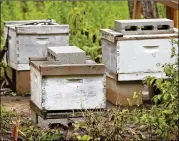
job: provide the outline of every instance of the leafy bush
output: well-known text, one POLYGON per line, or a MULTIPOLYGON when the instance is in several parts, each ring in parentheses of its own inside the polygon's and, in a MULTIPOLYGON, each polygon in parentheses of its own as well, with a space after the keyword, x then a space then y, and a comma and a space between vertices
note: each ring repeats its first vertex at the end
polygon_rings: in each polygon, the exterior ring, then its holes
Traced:
POLYGON ((8 111, 8 110, 5 109, 0 105, 1 114, 0 119, 1 117, 0 122, 1 120, 0 124, 0 128, 1 126, 0 131, 0 138, 1 136, 0 140, 2 140, 4 136, 8 136, 6 135, 10 132, 7 132, 12 130, 13 121, 12 123, 13 120, 11 120, 15 117, 15 113, 14 115, 13 113, 8 111))
MULTIPOLYGON (((64 136, 63 132, 59 129, 42 129, 36 125, 30 120, 26 117, 20 117, 19 115, 15 114, 13 114, 13 112, 7 110, 3 107, 1 105, 1 122, 0 137, 2 137, 1 140, 5 139, 6 140, 12 140, 13 129, 15 126, 15 121, 20 121, 18 129, 23 133, 23 135, 22 139, 28 141, 41 141, 45 140, 52 141, 59 140, 57 141, 62 141, 64 140, 64 136)), ((19 138, 21 134, 19 132, 19 138)))
POLYGON ((30 141, 42 141, 46 140, 51 141, 56 141, 54 140, 62 141, 64 140, 64 136, 62 132, 58 129, 42 129, 33 123, 31 122, 33 121, 27 120, 26 121, 22 121, 20 124, 20 129, 25 135, 24 139, 30 141))
MULTIPOLYGON (((178 117, 178 103, 179 105, 177 98, 178 100, 178 76, 179 78, 178 69, 178 55, 175 49, 177 48, 172 48, 172 51, 171 58, 175 59, 175 62, 172 64, 166 64, 164 67, 164 71, 166 75, 169 78, 165 79, 161 78, 157 79, 153 77, 148 77, 147 80, 148 84, 153 85, 158 89, 160 90, 160 94, 154 96, 153 99, 153 100, 157 106, 165 110, 162 111, 166 118, 168 124, 169 122, 170 126, 174 127, 177 125, 178 117)), ((172 40, 172 44, 178 44, 178 41, 172 40)))
MULTIPOLYGON (((175 48, 172 48, 172 53, 171 57, 177 58, 173 64, 166 64, 164 67, 164 72, 169 79, 160 79, 162 78, 157 79, 151 76, 147 77, 146 82, 149 84, 154 84, 158 90, 159 89, 161 93, 153 97, 154 104, 150 110, 146 109, 145 107, 141 108, 134 108, 133 110, 116 108, 117 109, 111 109, 104 112, 96 113, 86 111, 83 116, 87 118, 82 122, 77 122, 75 125, 75 134, 77 140, 86 140, 90 141, 95 140, 101 140, 105 141, 116 140, 162 140, 167 141, 172 140, 176 140, 178 128, 177 124, 178 120, 178 56, 176 53, 175 48), (160 101, 160 103, 157 102, 160 101)), ((172 43, 179 44, 175 41, 172 41, 172 43)))

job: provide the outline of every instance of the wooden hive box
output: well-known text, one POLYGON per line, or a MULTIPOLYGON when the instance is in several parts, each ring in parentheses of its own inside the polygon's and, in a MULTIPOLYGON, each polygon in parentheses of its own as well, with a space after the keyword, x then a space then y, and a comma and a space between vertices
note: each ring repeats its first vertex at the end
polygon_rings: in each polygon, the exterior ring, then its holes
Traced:
MULTIPOLYGON (((164 74, 162 66, 166 63, 173 63, 175 58, 171 58, 171 50, 173 46, 177 49, 177 45, 172 45, 171 38, 178 40, 178 31, 173 26, 173 22, 170 20, 165 20, 159 19, 149 24, 146 22, 151 20, 145 20, 145 22, 141 22, 144 20, 134 20, 129 22, 126 19, 125 22, 119 21, 115 21, 115 29, 122 32, 122 33, 113 30, 107 29, 101 29, 100 31, 102 46, 102 59, 106 69, 106 92, 107 100, 116 105, 127 105, 127 98, 132 100, 133 92, 143 92, 142 80, 147 76, 153 76, 157 78, 166 78, 165 74, 164 74), (156 27, 161 27, 158 25, 163 25, 164 28, 167 24, 170 28, 159 29, 156 27), (146 27, 151 26, 151 25, 156 28, 142 30, 144 28, 146 23, 146 27), (138 27, 134 29, 129 27, 133 27, 133 25, 138 27)), ((149 92, 149 98, 151 95, 149 92)))
POLYGON ((12 79, 14 83, 13 85, 14 89, 18 95, 23 95, 27 93, 30 93, 30 76, 29 57, 40 56, 46 56, 47 54, 47 47, 50 46, 64 46, 69 45, 69 25, 60 25, 55 22, 56 21, 52 19, 52 21, 48 24, 47 20, 35 20, 13 21, 6 21, 4 22, 5 28, 4 26, 4 31, 5 41, 8 36, 8 49, 7 56, 8 60, 6 60, 6 55, 4 58, 5 63, 7 62, 8 67, 7 68, 8 76, 12 79))
MULTIPOLYGON (((158 35, 156 30, 154 34, 150 34, 149 35, 150 31, 146 32, 149 34, 146 34, 140 35, 141 33, 138 35, 128 35, 127 33, 124 35, 121 33, 108 29, 101 29, 100 34, 101 34, 102 48, 102 59, 105 66, 108 71, 108 73, 112 74, 117 75, 118 79, 118 81, 129 81, 142 80, 147 76, 153 76, 158 78, 165 77, 162 66, 167 63, 172 63, 176 60, 172 59, 171 58, 171 51, 172 47, 178 48, 176 44, 172 45, 171 40, 171 38, 178 40, 178 31, 174 28, 172 33, 170 27, 169 32, 170 33, 164 34, 165 33, 160 34, 160 29, 158 35)), ((163 21, 163 24, 165 24, 165 21, 163 21)))
POLYGON ((76 64, 60 65, 50 64, 47 62, 47 58, 30 58, 30 63, 31 95, 31 101, 39 110, 52 111, 67 111, 85 109, 101 109, 105 108, 106 104, 105 93, 105 86, 104 75, 105 69, 103 64, 97 64, 90 60, 86 60, 86 64, 76 64))
POLYGON ((8 52, 8 66, 16 70, 30 70, 29 63, 29 57, 43 57, 47 56, 47 47, 52 46, 64 46, 69 45, 69 25, 62 25, 58 24, 54 21, 50 22, 42 20, 43 21, 38 20, 40 21, 35 21, 9 22, 5 22, 5 37, 6 39, 8 35, 8 41, 9 45, 8 52), (26 24, 29 23, 31 24, 26 24))

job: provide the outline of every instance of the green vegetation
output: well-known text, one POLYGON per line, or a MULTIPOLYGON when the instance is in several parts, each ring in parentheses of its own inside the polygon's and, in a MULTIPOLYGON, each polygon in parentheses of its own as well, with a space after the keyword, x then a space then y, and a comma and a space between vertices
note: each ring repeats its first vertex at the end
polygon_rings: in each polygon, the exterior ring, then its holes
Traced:
POLYGON ((70 28, 70 44, 78 46, 84 50, 93 57, 93 59, 99 55, 99 48, 100 44, 99 29, 102 28, 113 28, 114 20, 119 19, 127 19, 129 18, 127 2, 85 2, 79 1, 73 2, 56 2, 58 1, 51 2, 47 1, 41 2, 37 2, 29 1, 27 2, 2 2, 2 10, 1 37, 2 41, 4 39, 3 34, 3 22, 10 20, 30 20, 45 19, 49 18, 54 19, 60 24, 69 24, 70 28))
MULTIPOLYGON (((70 28, 70 44, 75 45, 81 48, 86 51, 90 55, 91 55, 93 59, 99 60, 101 59, 101 55, 99 30, 102 28, 109 28, 113 29, 114 24, 114 20, 121 19, 129 19, 129 14, 128 5, 127 1, 118 1, 120 2, 114 1, 107 2, 101 1, 93 1, 95 2, 89 1, 61 2, 57 1, 49 2, 50 1, 36 2, 30 1, 24 2, 20 2, 16 1, 12 2, 8 2, 2 1, 1 24, 1 39, 4 44, 4 27, 3 22, 10 20, 33 20, 46 19, 51 18, 56 20, 60 24, 69 24, 70 28)), ((159 11, 160 17, 164 17, 166 15, 163 15, 164 6, 159 5, 159 11)), ((3 44, 1 44, 2 49, 3 44)))
POLYGON ((64 140, 64 136, 61 130, 55 129, 42 129, 36 125, 30 120, 26 117, 22 117, 21 115, 14 114, 13 112, 3 108, 3 106, 0 106, 1 112, 1 119, 0 138, 1 136, 0 140, 12 140, 12 136, 14 132, 14 128, 17 120, 18 122, 19 120, 19 125, 18 129, 20 129, 21 133, 19 132, 18 138, 19 140, 22 139, 25 141, 44 141, 42 140, 55 141, 53 140, 63 141, 64 140), (23 136, 22 134, 23 132, 23 136))
MULTIPOLYGON (((123 110, 119 108, 110 110, 106 112, 99 113, 85 112, 84 115, 88 117, 84 122, 80 122, 76 123, 76 128, 75 136, 76 134, 76 139, 81 140, 86 140, 90 141, 95 140, 101 140, 105 141, 116 140, 159 140, 166 141, 177 140, 178 126, 178 120, 179 116, 178 111, 178 76, 178 54, 176 54, 175 48, 173 48, 171 57, 175 59, 175 62, 172 64, 166 64, 164 67, 164 71, 168 79, 160 79, 162 78, 157 79, 153 77, 147 77, 146 80, 147 84, 156 86, 156 88, 160 90, 159 94, 153 97, 154 104, 151 109, 147 109, 143 107, 141 108, 136 108, 129 110, 132 108, 123 109, 123 110)), ((178 44, 178 42, 172 40, 172 44, 178 44)), ((134 97, 135 99, 137 95, 135 93, 134 97)))
MULTIPOLYGON (((111 109, 105 112, 98 113, 94 113, 86 111, 83 115, 87 116, 86 120, 82 122, 78 122, 75 124, 74 139, 77 140, 118 140, 153 140, 165 140, 167 141, 176 139, 176 133, 178 129, 177 125, 178 115, 178 64, 178 60, 173 64, 168 64, 164 66, 164 71, 169 78, 166 80, 149 77, 146 79, 146 83, 154 85, 160 90, 160 94, 153 97, 154 104, 150 110, 143 107, 133 109, 129 107, 126 109, 111 109)), ((4 42, 4 27, 3 22, 10 20, 32 20, 52 18, 61 24, 69 24, 70 28, 70 44, 78 46, 84 50, 95 59, 101 61, 101 55, 99 29, 104 28, 109 28, 113 29, 115 19, 129 19, 129 15, 127 2, 123 1, 117 2, 74 2, 61 2, 55 1, 51 2, 47 1, 41 2, 35 2, 31 1, 25 2, 17 2, 2 2, 2 9, 1 16, 2 20, 1 25, 1 35, 2 43, 4 42)), ((26 140, 40 140, 44 139, 49 140, 58 139, 63 139, 62 133, 56 130, 45 130, 44 132, 30 122, 26 120, 20 127, 22 131, 26 134, 26 140)), ((1 129, 11 130, 12 122, 14 115, 1 108, 2 113, 1 118, 2 118, 1 129)), ((159 18, 165 17, 165 12, 164 14, 165 7, 160 4, 158 5, 159 11, 159 18)), ((179 58, 173 49, 171 57, 179 58)), ((6 135, 6 130, 1 131, 6 135)), ((1 43, 1 49, 3 46, 1 43)))

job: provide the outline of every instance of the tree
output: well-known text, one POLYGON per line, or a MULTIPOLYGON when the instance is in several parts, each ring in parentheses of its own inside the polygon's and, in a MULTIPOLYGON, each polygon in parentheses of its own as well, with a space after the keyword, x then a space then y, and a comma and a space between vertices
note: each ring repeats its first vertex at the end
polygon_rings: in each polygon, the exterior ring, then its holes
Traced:
MULTIPOLYGON (((141 7, 141 12, 145 19, 159 18, 158 17, 158 13, 157 9, 156 2, 151 0, 141 0, 142 8, 141 7)), ((130 17, 132 19, 133 10, 134 4, 134 0, 128 0, 128 4, 130 17)))

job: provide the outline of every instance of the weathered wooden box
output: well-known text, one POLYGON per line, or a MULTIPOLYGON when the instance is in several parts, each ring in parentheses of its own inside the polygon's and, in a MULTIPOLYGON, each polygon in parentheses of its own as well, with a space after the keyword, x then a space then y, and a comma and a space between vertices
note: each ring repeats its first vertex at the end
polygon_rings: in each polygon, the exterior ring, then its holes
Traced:
POLYGON ((140 81, 131 81, 121 82, 117 81, 114 79, 108 76, 106 76, 106 99, 110 102, 115 105, 120 105, 125 106, 129 104, 127 99, 131 100, 131 101, 133 100, 133 105, 142 104, 142 96, 141 94, 137 100, 135 100, 133 98, 133 95, 135 91, 137 94, 142 93, 142 82, 140 81))
POLYGON ((61 65, 49 64, 46 58, 30 58, 30 69, 31 91, 31 100, 39 109, 44 110, 50 111, 51 110, 55 111, 87 109, 96 109, 105 108, 106 104, 105 93, 105 86, 104 75, 105 69, 103 64, 97 64, 89 60, 86 60, 86 64, 77 64, 61 65))
POLYGON ((30 70, 29 63, 29 57, 38 57, 42 56, 42 57, 47 55, 47 47, 52 46, 65 46, 69 45, 69 25, 60 25, 54 22, 48 22, 40 21, 45 23, 39 23, 38 21, 34 21, 36 22, 29 24, 23 23, 25 24, 19 24, 15 22, 11 24, 7 22, 7 26, 5 23, 5 27, 6 31, 5 32, 6 36, 8 35, 9 50, 8 51, 8 65, 16 70, 30 70))
MULTIPOLYGON (((107 74, 116 77, 117 75, 117 80, 120 81, 125 81, 142 80, 147 76, 153 76, 157 78, 164 77, 165 77, 162 66, 166 63, 170 63, 174 62, 174 59, 171 59, 171 53, 172 45, 171 38, 178 39, 178 32, 174 30, 174 33, 166 34, 162 34, 140 35, 124 35, 122 34, 109 29, 101 29, 100 34, 101 34, 102 48, 102 57, 103 63, 104 63, 107 70, 107 74)), ((177 50, 177 45, 173 43, 173 48, 174 46, 177 50)))

